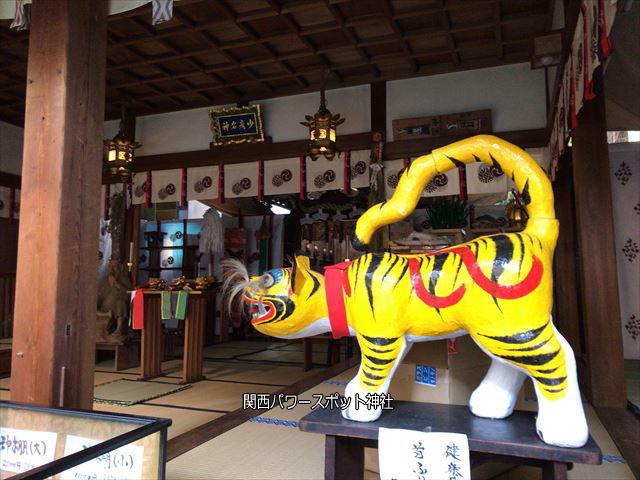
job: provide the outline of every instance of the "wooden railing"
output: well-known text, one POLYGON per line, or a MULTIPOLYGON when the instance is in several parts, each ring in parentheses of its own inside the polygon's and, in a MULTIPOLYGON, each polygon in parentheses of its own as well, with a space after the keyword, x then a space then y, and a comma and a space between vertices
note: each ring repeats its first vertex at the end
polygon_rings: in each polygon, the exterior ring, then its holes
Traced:
POLYGON ((13 316, 16 279, 15 273, 0 273, 0 338, 11 338, 13 331, 13 316))

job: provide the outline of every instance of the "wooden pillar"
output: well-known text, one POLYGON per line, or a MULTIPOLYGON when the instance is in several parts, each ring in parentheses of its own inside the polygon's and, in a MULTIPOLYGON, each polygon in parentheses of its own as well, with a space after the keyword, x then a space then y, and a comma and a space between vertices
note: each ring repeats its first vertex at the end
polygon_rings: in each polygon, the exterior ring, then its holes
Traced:
MULTIPOLYGON (((378 156, 381 163, 384 157, 384 145, 386 141, 386 82, 375 82, 370 84, 370 106, 372 141, 372 163, 376 156, 378 156), (376 153, 376 144, 381 150, 378 155, 376 153)), ((377 191, 370 190, 368 201, 369 207, 382 202, 386 201, 385 188, 384 173, 380 170, 377 174, 377 191)), ((377 231, 373 236, 370 242, 370 250, 376 252, 382 252, 387 249, 389 240, 388 227, 384 227, 377 231)))
POLYGON ((92 405, 97 289, 98 235, 105 87, 106 43, 106 2, 88 2, 84 0, 33 0, 28 60, 20 226, 18 253, 15 322, 11 384, 11 400, 38 404, 91 409, 92 405))
POLYGON ((613 224, 613 213, 606 132, 605 100, 601 67, 594 72, 594 85, 596 98, 585 103, 578 117, 578 126, 573 133, 573 173, 576 214, 576 234, 578 242, 580 263, 579 267, 583 321, 586 346, 586 357, 590 387, 590 398, 594 406, 626 406, 623 357, 613 224))

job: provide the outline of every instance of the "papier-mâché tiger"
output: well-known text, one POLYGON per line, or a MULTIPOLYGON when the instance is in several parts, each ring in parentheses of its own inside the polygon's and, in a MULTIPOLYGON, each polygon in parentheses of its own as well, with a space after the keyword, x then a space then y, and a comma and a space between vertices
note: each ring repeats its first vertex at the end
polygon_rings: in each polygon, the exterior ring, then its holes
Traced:
MULTIPOLYGON (((578 388, 574 355, 567 341, 558 333, 551 320, 552 294, 552 260, 558 234, 558 222, 555 217, 551 184, 543 171, 525 151, 494 136, 480 135, 443 147, 417 159, 405 170, 391 199, 368 209, 357 222, 353 244, 359 250, 365 249, 376 229, 404 218, 414 210, 424 188, 434 175, 471 162, 482 162, 499 168, 512 179, 521 194, 529 218, 523 232, 491 235, 425 255, 399 255, 388 253, 366 253, 354 261, 327 268, 324 276, 311 270, 307 257, 297 256, 293 268, 269 270, 260 277, 248 278, 246 270, 239 262, 231 266, 227 282, 232 297, 242 292, 244 302, 253 308, 252 324, 261 332, 276 337, 292 339, 330 332, 357 337, 362 354, 359 372, 347 385, 344 395, 365 397, 367 393, 386 394, 395 370, 413 343, 468 334, 493 359, 488 372, 469 400, 472 413, 482 417, 503 418, 510 415, 526 375, 533 379, 539 406, 536 426, 539 436, 548 444, 578 448, 588 440, 588 430, 578 388)), ((354 408, 354 398, 343 414, 345 418, 358 421, 373 421, 379 418, 382 409, 354 408)))

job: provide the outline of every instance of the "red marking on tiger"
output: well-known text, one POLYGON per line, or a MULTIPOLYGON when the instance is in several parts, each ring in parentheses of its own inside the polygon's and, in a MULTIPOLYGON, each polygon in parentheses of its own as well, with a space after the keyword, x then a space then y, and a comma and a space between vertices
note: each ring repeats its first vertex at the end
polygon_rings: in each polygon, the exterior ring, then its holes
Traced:
POLYGON ((426 304, 435 308, 445 308, 457 304, 465 294, 466 290, 465 284, 460 286, 450 295, 444 297, 434 295, 428 292, 424 285, 420 271, 420 265, 417 258, 408 258, 409 267, 411 282, 416 295, 426 304))

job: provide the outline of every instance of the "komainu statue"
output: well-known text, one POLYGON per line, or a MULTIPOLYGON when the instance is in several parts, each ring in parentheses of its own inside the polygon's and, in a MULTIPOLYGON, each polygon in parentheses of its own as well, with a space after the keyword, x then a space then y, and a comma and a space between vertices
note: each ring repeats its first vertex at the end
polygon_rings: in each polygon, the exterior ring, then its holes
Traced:
MULTIPOLYGON (((537 432, 545 443, 567 447, 581 447, 588 440, 588 431, 577 381, 574 355, 567 341, 559 334, 551 319, 552 295, 552 260, 558 234, 551 184, 543 171, 525 151, 496 137, 480 135, 443 147, 417 159, 405 170, 391 199, 372 207, 358 220, 353 245, 361 251, 366 248, 377 229, 407 217, 414 210, 424 188, 434 175, 471 162, 481 162, 500 169, 512 179, 521 194, 528 218, 523 232, 483 236, 468 242, 423 255, 398 255, 390 253, 366 253, 354 261, 327 267, 324 276, 310 270, 307 257, 296 257, 293 268, 269 270, 259 277, 248 278, 244 265, 235 262, 225 283, 231 298, 240 293, 253 312, 252 325, 265 334, 288 339, 304 337, 332 331, 335 336, 356 336, 363 356, 357 376, 348 383, 344 395, 365 397, 367 393, 386 394, 394 372, 413 343, 468 334, 493 359, 486 376, 470 397, 470 409, 477 416, 502 419, 512 414, 518 393, 527 375, 533 380, 538 400, 537 432)), ((355 408, 353 400, 342 416, 355 421, 376 421, 382 409, 355 408)))
POLYGON ((130 333, 128 326, 130 295, 131 285, 126 264, 115 260, 109 260, 109 273, 100 283, 98 287, 98 308, 96 341, 110 343, 122 343, 129 337, 130 333))

